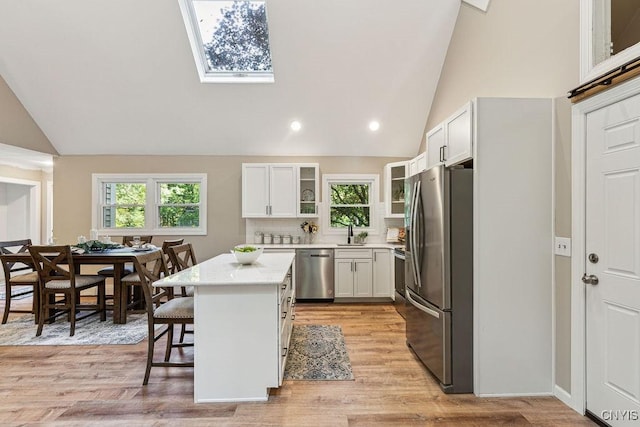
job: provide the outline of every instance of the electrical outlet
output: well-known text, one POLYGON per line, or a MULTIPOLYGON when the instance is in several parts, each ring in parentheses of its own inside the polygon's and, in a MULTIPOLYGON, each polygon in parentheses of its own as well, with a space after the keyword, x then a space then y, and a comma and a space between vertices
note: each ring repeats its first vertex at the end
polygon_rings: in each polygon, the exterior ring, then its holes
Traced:
POLYGON ((570 257, 571 255, 571 238, 559 237, 556 236, 555 239, 555 247, 554 245, 556 255, 570 257))

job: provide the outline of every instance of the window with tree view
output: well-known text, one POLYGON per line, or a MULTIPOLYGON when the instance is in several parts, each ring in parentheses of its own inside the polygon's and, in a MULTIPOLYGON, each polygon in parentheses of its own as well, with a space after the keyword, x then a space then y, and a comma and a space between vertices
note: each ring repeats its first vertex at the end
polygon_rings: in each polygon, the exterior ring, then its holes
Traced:
POLYGON ((355 227, 365 228, 369 228, 371 223, 371 185, 368 183, 341 183, 335 182, 330 184, 330 226, 333 228, 344 228, 351 224, 355 227))
POLYGON ((181 6, 202 82, 231 81, 240 82, 247 79, 253 82, 257 81, 272 82, 273 76, 266 8, 266 1, 230 0, 181 0, 181 6))
POLYGON ((97 215, 92 226, 107 234, 127 229, 168 234, 206 234, 206 176, 201 174, 163 174, 156 176, 131 175, 127 176, 111 174, 94 174, 94 199, 97 203, 97 215))

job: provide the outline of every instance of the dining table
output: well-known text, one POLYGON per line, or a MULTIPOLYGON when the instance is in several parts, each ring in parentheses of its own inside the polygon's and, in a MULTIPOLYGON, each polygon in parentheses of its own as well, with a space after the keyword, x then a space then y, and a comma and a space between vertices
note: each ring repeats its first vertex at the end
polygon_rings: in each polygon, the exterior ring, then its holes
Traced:
MULTIPOLYGON (((73 250, 72 255, 76 273, 79 274, 81 266, 86 265, 101 265, 113 267, 113 324, 122 324, 126 323, 127 317, 127 311, 129 304, 129 294, 123 285, 121 280, 124 275, 125 265, 129 263, 133 263, 136 257, 145 253, 162 250, 154 246, 144 248, 123 247, 121 248, 105 249, 100 251, 79 251, 73 250)), ((13 254, 3 256, 9 257, 12 262, 23 263, 23 264, 33 266, 33 260, 28 252, 13 254)), ((37 298, 37 292, 34 292, 34 298, 37 298)))

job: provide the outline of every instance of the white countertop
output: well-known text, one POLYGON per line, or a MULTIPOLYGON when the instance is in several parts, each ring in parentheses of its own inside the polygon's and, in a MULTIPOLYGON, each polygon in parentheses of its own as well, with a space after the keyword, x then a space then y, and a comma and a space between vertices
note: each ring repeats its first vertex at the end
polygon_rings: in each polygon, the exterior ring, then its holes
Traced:
POLYGON ((335 249, 353 248, 378 249, 380 248, 385 249, 393 249, 397 247, 404 247, 404 243, 369 243, 362 245, 355 244, 351 245, 332 243, 323 243, 301 244, 263 244, 247 243, 247 245, 258 247, 262 247, 265 249, 316 249, 324 248, 335 249))
POLYGON ((222 254, 155 282, 153 286, 211 286, 234 285, 279 284, 283 282, 294 259, 294 253, 262 253, 254 264, 244 265, 237 263, 233 254, 222 254))

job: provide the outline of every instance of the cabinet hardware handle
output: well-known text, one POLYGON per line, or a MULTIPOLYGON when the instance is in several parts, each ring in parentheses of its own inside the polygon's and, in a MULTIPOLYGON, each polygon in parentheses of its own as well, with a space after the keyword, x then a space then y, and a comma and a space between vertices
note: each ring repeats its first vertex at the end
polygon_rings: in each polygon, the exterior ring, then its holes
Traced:
POLYGON ((268 215, 269 215, 269 207, 267 204, 265 207, 265 214, 268 215))
POLYGON ((287 288, 288 284, 286 282, 281 285, 281 289, 283 290, 287 288))
POLYGON ((287 303, 290 303, 292 299, 293 298, 289 297, 287 299, 287 303))
POLYGON ((286 356, 288 352, 288 348, 286 346, 285 348, 284 346, 283 351, 282 357, 286 357, 286 356))
POLYGON ((292 321, 295 320, 295 314, 293 314, 291 318, 292 321))
POLYGON ((282 319, 286 319, 287 313, 287 311, 284 311, 282 317, 282 319))
POLYGON ((354 262, 354 271, 357 272, 357 262, 354 262))

